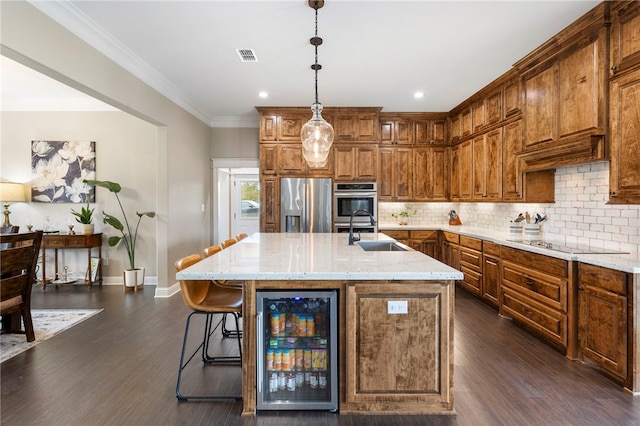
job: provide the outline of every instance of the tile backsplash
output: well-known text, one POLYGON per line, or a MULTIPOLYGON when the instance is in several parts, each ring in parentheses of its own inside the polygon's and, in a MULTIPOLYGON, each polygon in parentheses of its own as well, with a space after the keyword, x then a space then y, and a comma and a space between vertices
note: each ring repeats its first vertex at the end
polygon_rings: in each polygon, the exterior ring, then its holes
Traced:
MULTIPOLYGON (((625 251, 640 252, 640 205, 608 205, 609 177, 609 162, 599 162, 585 165, 557 168, 555 178, 555 203, 547 204, 501 203, 408 203, 418 213, 409 219, 409 224, 418 225, 448 224, 448 211, 454 208, 465 225, 508 233, 510 221, 526 211, 548 216, 548 220, 542 225, 542 234, 544 238, 563 243, 580 244, 625 251)), ((395 223, 390 213, 403 209, 404 203, 379 202, 379 219, 382 224, 395 223)))

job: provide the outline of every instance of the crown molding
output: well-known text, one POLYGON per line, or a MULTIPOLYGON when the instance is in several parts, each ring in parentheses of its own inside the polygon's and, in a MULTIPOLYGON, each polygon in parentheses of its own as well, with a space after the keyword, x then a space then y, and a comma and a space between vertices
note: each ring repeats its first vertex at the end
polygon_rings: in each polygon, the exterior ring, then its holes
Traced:
POLYGON ((174 85, 143 60, 68 1, 54 1, 26 0, 33 6, 42 12, 119 65, 170 100, 190 113, 205 123, 211 122, 213 118, 192 102, 174 85))

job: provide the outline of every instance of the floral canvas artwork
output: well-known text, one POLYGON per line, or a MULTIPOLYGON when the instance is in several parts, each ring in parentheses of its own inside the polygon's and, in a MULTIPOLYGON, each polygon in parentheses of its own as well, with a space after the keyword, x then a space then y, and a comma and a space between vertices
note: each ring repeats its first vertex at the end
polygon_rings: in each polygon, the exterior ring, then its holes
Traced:
POLYGON ((95 201, 95 187, 84 184, 83 179, 95 179, 95 167, 96 163, 95 142, 53 141, 32 141, 31 150, 32 185, 31 198, 34 202, 57 203, 86 203, 95 201))

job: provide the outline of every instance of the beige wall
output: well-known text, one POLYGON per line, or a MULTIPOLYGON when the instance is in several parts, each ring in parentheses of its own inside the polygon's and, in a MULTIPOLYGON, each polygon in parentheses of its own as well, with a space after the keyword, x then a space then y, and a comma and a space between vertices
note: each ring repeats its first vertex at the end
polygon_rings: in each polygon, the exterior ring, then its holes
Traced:
POLYGON ((250 158, 255 159, 259 158, 259 129, 257 128, 211 128, 211 158, 250 158))
MULTIPOLYGON (((119 194, 129 219, 138 219, 134 212, 153 210, 157 204, 156 195, 157 178, 155 174, 157 153, 157 127, 123 112, 2 112, 2 120, 0 152, 0 179, 29 183, 31 179, 31 140, 49 140, 96 141, 96 179, 118 181, 123 187, 123 191, 119 194)), ((114 195, 99 188, 96 199, 95 221, 96 231, 105 233, 103 259, 109 259, 103 266, 103 273, 108 281, 121 281, 121 271, 129 266, 126 251, 121 247, 110 248, 106 244, 106 237, 119 234, 113 228, 103 226, 101 212, 105 211, 121 218, 119 207, 114 195)), ((30 218, 36 229, 41 229, 47 215, 61 232, 66 232, 71 209, 79 209, 79 205, 62 203, 29 203, 17 203, 11 207, 11 222, 25 231, 25 218, 30 218)), ((157 226, 156 221, 145 218, 141 223, 138 240, 137 263, 146 268, 147 282, 154 282, 157 275, 155 240, 157 226)), ((68 265, 75 278, 81 278, 86 268, 86 254, 73 251, 61 253, 60 265, 68 265)))
MULTIPOLYGON (((210 128, 68 31, 26 2, 1 2, 0 27, 0 53, 34 69, 156 125, 156 142, 157 154, 147 170, 156 176, 155 196, 156 205, 151 208, 157 212, 155 242, 158 283, 155 294, 162 296, 169 294, 175 287, 175 273, 173 262, 182 256, 200 251, 209 241, 209 211, 201 212, 202 204, 207 210, 210 190, 210 128)), ((118 170, 100 170, 101 176, 110 175, 116 180, 118 170)))

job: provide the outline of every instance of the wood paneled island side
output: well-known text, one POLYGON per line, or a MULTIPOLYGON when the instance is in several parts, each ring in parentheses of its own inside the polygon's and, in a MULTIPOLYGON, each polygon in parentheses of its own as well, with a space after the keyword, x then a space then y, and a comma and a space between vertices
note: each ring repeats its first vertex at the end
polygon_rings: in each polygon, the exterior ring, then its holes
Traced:
MULTIPOLYGON (((414 414, 453 414, 453 350, 454 280, 462 279, 462 273, 417 251, 366 251, 357 244, 349 247, 346 234, 285 234, 264 233, 253 235, 237 244, 186 269, 176 275, 177 279, 215 279, 240 280, 244 282, 243 321, 243 415, 254 415, 256 410, 256 292, 262 290, 315 290, 336 289, 338 293, 338 325, 339 411, 343 413, 414 414), (388 314, 389 301, 406 301, 407 314, 388 314)), ((384 234, 362 235, 363 240, 392 240, 384 234)))

